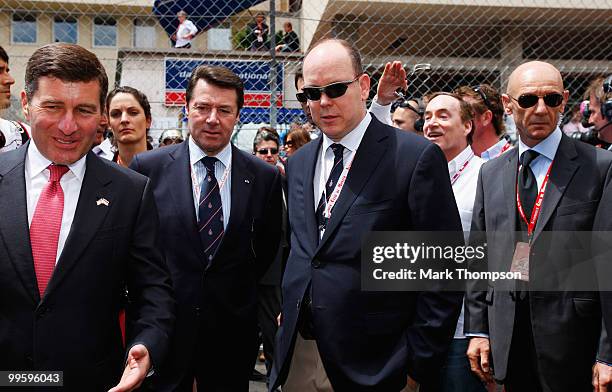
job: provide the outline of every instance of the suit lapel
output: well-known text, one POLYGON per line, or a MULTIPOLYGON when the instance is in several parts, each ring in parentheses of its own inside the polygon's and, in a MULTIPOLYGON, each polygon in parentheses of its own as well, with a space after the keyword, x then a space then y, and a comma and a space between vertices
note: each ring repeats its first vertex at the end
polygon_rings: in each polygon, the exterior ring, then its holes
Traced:
POLYGON ((114 202, 120 202, 114 198, 115 193, 111 187, 111 179, 108 172, 100 158, 90 152, 86 159, 86 170, 71 228, 64 247, 46 291, 50 292, 57 287, 75 265, 97 232, 114 202), (109 202, 108 206, 96 202, 103 197, 109 202))
POLYGON ((517 230, 516 223, 517 206, 516 201, 516 190, 518 167, 518 147, 511 153, 509 153, 504 166, 502 175, 503 181, 503 192, 502 194, 508 218, 508 222, 507 222, 509 231, 513 233, 517 230))
POLYGON ((173 202, 172 205, 179 219, 182 223, 181 225, 185 230, 186 237, 197 255, 203 255, 203 251, 200 238, 198 233, 194 203, 190 160, 189 156, 188 141, 185 141, 176 149, 169 153, 171 160, 167 165, 165 169, 163 179, 169 183, 165 188, 173 202))
POLYGON ((34 303, 38 303, 40 299, 35 273, 30 241, 27 208, 27 200, 25 180, 25 161, 28 143, 15 152, 6 153, 5 157, 11 156, 11 160, 0 167, 0 235, 3 239, 10 259, 19 276, 22 283, 31 297, 34 303))
MULTIPOLYGON (((313 254, 317 246, 319 233, 315 213, 314 188, 314 182, 319 180, 314 178, 315 169, 320 152, 323 137, 319 137, 316 142, 316 147, 306 146, 302 148, 309 148, 302 162, 306 162, 305 173, 303 185, 304 203, 304 216, 307 232, 308 242, 311 246, 311 250, 313 254)), ((291 171, 300 170, 296 168, 291 171)))
POLYGON ((386 151, 388 142, 388 135, 378 125, 377 120, 373 118, 364 135, 358 148, 344 186, 336 204, 332 210, 331 217, 316 252, 318 252, 335 230, 344 217, 357 196, 359 194, 386 151))
MULTIPOLYGON (((234 145, 231 145, 232 151, 231 186, 231 202, 230 215, 228 223, 218 248, 217 253, 220 251, 226 242, 232 243, 232 241, 227 240, 241 225, 246 216, 246 212, 250 198, 251 191, 255 177, 251 164, 234 145)), ((252 225, 253 221, 248 223, 252 225)), ((213 258, 213 263, 216 261, 213 258)))
POLYGON ((577 153, 569 138, 563 135, 553 162, 545 192, 540 214, 536 224, 532 241, 535 241, 550 219, 569 183, 579 165, 576 161, 577 153))

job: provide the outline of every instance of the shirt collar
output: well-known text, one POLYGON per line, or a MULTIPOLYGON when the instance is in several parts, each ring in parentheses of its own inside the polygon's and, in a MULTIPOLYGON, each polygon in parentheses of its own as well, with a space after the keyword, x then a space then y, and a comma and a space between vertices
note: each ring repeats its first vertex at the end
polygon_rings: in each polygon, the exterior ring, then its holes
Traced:
POLYGON ((340 144, 347 149, 352 152, 357 150, 366 131, 371 121, 371 117, 368 112, 356 127, 347 134, 339 141, 335 142, 323 133, 323 143, 322 148, 323 154, 331 144, 336 143, 340 144))
POLYGON ((458 169, 462 167, 465 163, 467 161, 474 156, 473 150, 469 144, 464 150, 448 163, 449 173, 451 177, 455 174, 458 169))
MULTIPOLYGON (((31 139, 27 153, 27 158, 29 166, 29 177, 33 178, 49 167, 53 162, 44 157, 37 147, 33 139, 31 139)), ((67 165, 70 171, 82 182, 84 178, 86 166, 86 160, 87 154, 86 154, 74 163, 67 165)))
POLYGON ((529 149, 532 149, 552 161, 553 160, 557 150, 562 137, 562 133, 558 126, 551 134, 541 141, 535 146, 531 148, 526 145, 522 141, 519 136, 519 159, 523 152, 529 149))
POLYGON ((496 143, 492 146, 483 152, 481 154, 481 158, 485 159, 486 160, 492 159, 500 155, 502 149, 508 142, 503 138, 496 143))
MULTIPOLYGON (((210 155, 205 152, 194 142, 192 137, 188 137, 189 143, 188 147, 189 147, 190 164, 192 167, 203 158, 210 155)), ((232 154, 231 147, 231 143, 228 143, 215 157, 227 168, 231 162, 232 154)))

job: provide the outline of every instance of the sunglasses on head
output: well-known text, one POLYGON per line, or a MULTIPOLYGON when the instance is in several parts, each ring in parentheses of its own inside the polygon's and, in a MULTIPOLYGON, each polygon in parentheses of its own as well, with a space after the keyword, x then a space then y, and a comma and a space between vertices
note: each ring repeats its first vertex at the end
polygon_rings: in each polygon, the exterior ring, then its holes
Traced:
POLYGON ((269 153, 273 155, 277 154, 278 152, 278 148, 261 148, 263 149, 258 149, 257 152, 258 153, 262 155, 266 155, 269 153))
POLYGON ((513 97, 509 95, 509 97, 517 102, 521 108, 525 109, 530 108, 534 106, 539 102, 539 98, 543 98, 545 104, 549 107, 554 108, 559 106, 563 101, 563 95, 556 93, 548 93, 543 96, 539 96, 535 94, 524 94, 518 97, 518 99, 513 97))
POLYGON ((296 95, 297 100, 301 103, 306 103, 307 101, 306 95, 302 92, 297 92, 296 95))
POLYGON ((359 75, 352 80, 348 81, 344 81, 336 82, 320 87, 304 87, 303 92, 305 96, 308 100, 315 101, 319 101, 323 92, 326 96, 331 99, 337 98, 343 96, 346 92, 349 85, 358 80, 361 75, 359 75))
POLYGON ((493 112, 493 108, 486 94, 480 87, 481 86, 475 86, 471 89, 475 92, 480 96, 483 101, 483 102, 487 108, 493 112))

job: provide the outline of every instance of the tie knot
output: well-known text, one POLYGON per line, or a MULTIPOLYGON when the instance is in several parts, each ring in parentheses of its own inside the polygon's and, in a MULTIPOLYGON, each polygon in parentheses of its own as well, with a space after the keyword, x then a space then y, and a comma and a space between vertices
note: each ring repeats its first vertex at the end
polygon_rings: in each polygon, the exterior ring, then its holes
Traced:
POLYGON ((48 166, 48 168, 50 172, 50 176, 49 181, 52 182, 56 182, 60 181, 60 180, 64 174, 68 172, 69 168, 64 165, 60 165, 52 164, 48 166))
POLYGON ((209 156, 202 158, 202 161, 208 172, 210 172, 214 173, 214 164, 219 160, 215 157, 207 157, 209 156))
POLYGON ((529 167, 530 163, 541 154, 534 150, 529 149, 531 150, 526 150, 522 155, 520 161, 521 159, 521 165, 526 166, 524 167, 529 167))
POLYGON ((340 144, 336 143, 334 143, 330 145, 330 147, 334 154, 334 161, 336 162, 342 159, 343 157, 344 146, 340 144))

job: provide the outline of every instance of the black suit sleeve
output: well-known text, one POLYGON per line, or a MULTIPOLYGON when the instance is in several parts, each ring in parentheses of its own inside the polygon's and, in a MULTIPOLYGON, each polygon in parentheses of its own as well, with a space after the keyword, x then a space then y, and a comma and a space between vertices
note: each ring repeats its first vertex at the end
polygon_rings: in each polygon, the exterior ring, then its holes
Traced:
POLYGON ((594 222, 593 249, 599 285, 602 320, 602 326, 597 356, 597 360, 612 366, 612 284, 610 278, 612 275, 612 250, 610 246, 612 239, 612 166, 609 166, 606 176, 603 193, 600 200, 598 210, 594 222))
MULTIPOLYGON (((478 283, 483 283, 476 281, 467 281, 466 288, 464 329, 465 333, 480 334, 489 334, 488 317, 488 308, 486 302, 486 293, 478 283)), ((485 242, 481 237, 486 230, 484 206, 484 195, 482 179, 482 169, 479 174, 475 201, 473 209, 472 221, 470 233, 470 243, 476 244, 485 242)), ((473 271, 477 268, 480 272, 486 266, 482 263, 470 263, 469 269, 473 271)))
MULTIPOLYGON (((410 354, 408 359, 410 375, 422 384, 434 382, 445 358, 446 353, 453 336, 460 310, 463 292, 440 291, 441 287, 432 285, 431 291, 418 293, 416 312, 412 324, 407 333, 410 354)), ((409 202, 414 230, 423 231, 443 231, 457 233, 442 240, 451 244, 461 244, 463 240, 460 219, 450 182, 446 159, 437 145, 432 144, 424 150, 413 173, 409 193, 409 202)))
POLYGON ((254 223, 255 236, 253 245, 256 257, 257 273, 257 281, 259 281, 275 258, 277 252, 281 234, 282 218, 282 203, 281 176, 280 172, 277 168, 265 201, 265 206, 263 215, 257 224, 254 223))
POLYGON ((148 349, 152 364, 156 368, 160 367, 168 346, 168 341, 172 332, 175 316, 175 305, 169 272, 162 254, 158 246, 158 214, 151 187, 151 183, 148 178, 143 192, 130 244, 129 255, 130 259, 127 265, 127 284, 129 303, 127 311, 127 348, 139 343, 144 344, 148 349))

